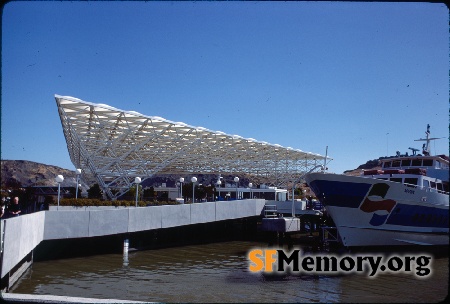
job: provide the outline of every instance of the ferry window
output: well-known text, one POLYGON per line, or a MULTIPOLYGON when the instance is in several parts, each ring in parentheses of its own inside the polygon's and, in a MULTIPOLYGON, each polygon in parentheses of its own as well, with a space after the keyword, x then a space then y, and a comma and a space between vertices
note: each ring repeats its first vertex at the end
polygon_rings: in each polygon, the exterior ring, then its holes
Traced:
POLYGON ((449 192, 449 184, 447 183, 443 183, 443 188, 445 192, 449 192))
POLYGON ((415 159, 413 160, 412 161, 412 166, 422 166, 422 159, 415 159))
POLYGON ((390 181, 395 182, 401 183, 402 182, 402 178, 390 178, 390 181))
POLYGON ((404 183, 406 184, 417 185, 418 181, 418 178, 405 178, 404 183))
POLYGON ((424 159, 423 162, 423 166, 431 166, 433 165, 433 161, 430 159, 424 159))
POLYGON ((428 180, 423 180, 423 187, 425 188, 429 188, 430 186, 430 184, 428 180))
POLYGON ((393 161, 392 163, 392 167, 400 167, 400 161, 393 161))
POLYGON ((436 187, 436 183, 431 181, 430 182, 430 188, 431 188, 435 189, 436 187))
POLYGON ((392 167, 391 166, 391 162, 385 162, 383 167, 386 168, 392 167))
POLYGON ((436 160, 436 166, 437 168, 441 168, 442 166, 440 161, 436 160))
POLYGON ((437 183, 437 189, 441 191, 443 191, 443 188, 442 183, 437 183))
POLYGON ((409 159, 405 159, 401 161, 401 166, 404 167, 409 167, 410 165, 411 160, 409 159))

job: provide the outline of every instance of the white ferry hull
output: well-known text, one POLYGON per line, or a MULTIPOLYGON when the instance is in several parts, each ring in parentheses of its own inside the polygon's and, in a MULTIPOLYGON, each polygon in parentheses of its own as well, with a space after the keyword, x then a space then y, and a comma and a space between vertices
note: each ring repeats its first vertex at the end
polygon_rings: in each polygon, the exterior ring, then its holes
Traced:
POLYGON ((384 230, 347 227, 341 226, 339 229, 340 236, 344 245, 348 247, 393 246, 414 246, 418 245, 425 246, 444 246, 449 244, 449 238, 448 234, 427 234, 416 232, 408 232, 384 230))
POLYGON ((449 232, 448 195, 441 193, 427 191, 419 188, 409 187, 399 183, 375 179, 333 174, 313 173, 306 176, 306 181, 324 206, 335 223, 344 246, 349 247, 374 246, 403 246, 420 245, 429 246, 449 244, 449 232))

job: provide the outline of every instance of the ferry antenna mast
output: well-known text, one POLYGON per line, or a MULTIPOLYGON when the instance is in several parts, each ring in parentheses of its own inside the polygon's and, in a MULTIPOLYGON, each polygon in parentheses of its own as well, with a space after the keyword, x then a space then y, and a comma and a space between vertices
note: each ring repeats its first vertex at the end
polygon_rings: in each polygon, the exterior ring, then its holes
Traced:
POLYGON ((425 132, 426 136, 426 138, 424 139, 421 138, 413 141, 423 141, 427 142, 423 144, 422 149, 423 150, 422 152, 424 155, 429 156, 430 154, 430 149, 429 145, 431 140, 435 140, 444 138, 445 137, 437 138, 430 138, 430 126, 431 125, 427 124, 427 131, 425 132))

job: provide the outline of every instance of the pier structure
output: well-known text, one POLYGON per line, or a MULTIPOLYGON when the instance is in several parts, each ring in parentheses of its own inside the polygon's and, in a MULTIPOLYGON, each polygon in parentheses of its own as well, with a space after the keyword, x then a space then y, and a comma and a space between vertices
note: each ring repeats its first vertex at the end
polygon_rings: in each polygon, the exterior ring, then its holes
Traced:
POLYGON ((226 221, 260 217, 266 201, 262 199, 245 199, 247 200, 223 201, 188 204, 141 207, 68 207, 55 211, 43 211, 1 220, 0 257, 0 290, 7 291, 32 264, 34 249, 44 241, 63 240, 75 240, 98 237, 116 236, 123 237, 122 242, 135 233, 163 230, 178 227, 182 229, 187 229, 192 225, 222 223, 226 221))
MULTIPOLYGON (((174 122, 160 117, 144 115, 138 112, 121 110, 108 105, 88 102, 72 97, 55 95, 56 102, 71 161, 81 174, 82 180, 89 185, 98 184, 107 198, 115 200, 128 192, 130 188, 156 175, 168 174, 182 177, 195 174, 230 174, 247 177, 255 185, 265 185, 274 190, 276 200, 281 198, 276 195, 278 187, 286 189, 293 188, 303 174, 314 169, 321 163, 326 164, 331 158, 317 154, 239 136, 188 125, 181 122, 174 122)), ((116 235, 123 236, 144 231, 161 230, 173 227, 186 227, 206 223, 218 223, 230 220, 260 217, 266 201, 251 197, 259 191, 252 188, 248 199, 159 206, 98 209, 69 207, 70 210, 61 209, 38 212, 0 221, 0 275, 1 291, 7 291, 33 263, 33 252, 43 241, 80 239, 116 235)), ((239 191, 244 192, 238 183, 239 179, 235 178, 236 199, 239 191)), ((298 219, 291 222, 298 226, 298 219)), ((123 242, 128 246, 128 237, 123 242)))
POLYGON ((149 116, 133 111, 122 110, 103 104, 88 102, 74 97, 55 95, 58 111, 71 160, 75 167, 81 169, 82 179, 88 184, 98 184, 108 198, 115 200, 126 193, 133 185, 136 177, 141 178, 142 184, 146 179, 159 174, 169 174, 181 177, 194 174, 231 174, 248 176, 254 185, 263 184, 287 189, 289 184, 295 183, 301 175, 318 165, 332 159, 326 156, 256 140, 200 127, 191 126, 182 122, 174 122, 161 117, 149 116))

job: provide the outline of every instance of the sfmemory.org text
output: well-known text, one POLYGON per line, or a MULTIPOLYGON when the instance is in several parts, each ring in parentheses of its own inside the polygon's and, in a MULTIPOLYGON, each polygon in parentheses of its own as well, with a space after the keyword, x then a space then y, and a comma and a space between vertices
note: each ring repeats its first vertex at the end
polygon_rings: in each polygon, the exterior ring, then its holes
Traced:
POLYGON ((250 262, 249 269, 252 272, 283 272, 288 271, 309 274, 335 274, 358 273, 367 274, 371 277, 375 277, 379 272, 396 272, 413 273, 417 276, 423 278, 431 275, 431 265, 432 257, 426 254, 412 255, 392 255, 388 256, 380 255, 335 255, 331 254, 323 255, 318 254, 312 255, 302 255, 301 250, 295 249, 287 253, 281 249, 253 249, 248 254, 248 258, 250 262))

